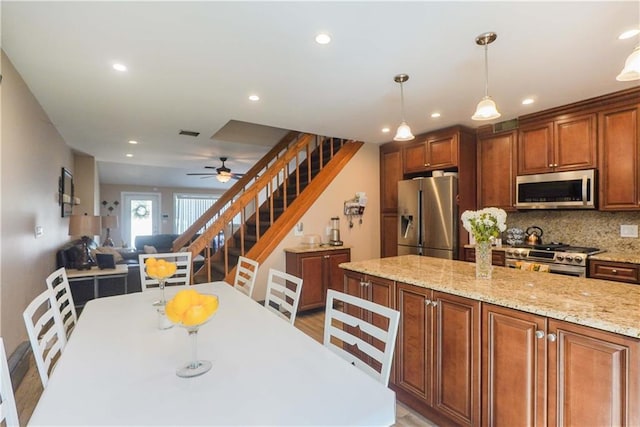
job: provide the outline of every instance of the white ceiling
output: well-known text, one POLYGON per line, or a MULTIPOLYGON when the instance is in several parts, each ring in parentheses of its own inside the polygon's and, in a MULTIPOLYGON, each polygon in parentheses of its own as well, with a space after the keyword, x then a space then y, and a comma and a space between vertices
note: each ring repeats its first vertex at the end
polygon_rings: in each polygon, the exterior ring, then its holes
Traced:
POLYGON ((639 39, 617 40, 621 31, 640 26, 640 2, 396 2, 126 2, 14 2, 2 1, 2 47, 68 144, 76 150, 93 155, 98 160, 101 182, 192 187, 225 188, 214 179, 185 176, 187 172, 204 172, 204 165, 220 166, 219 156, 229 156, 227 164, 234 172, 244 172, 267 151, 287 129, 378 143, 389 141, 401 119, 399 85, 392 80, 398 72, 411 75, 404 88, 406 119, 416 134, 456 124, 478 127, 470 118, 484 91, 484 54, 474 37, 489 30, 499 34, 489 49, 489 91, 503 115, 498 121, 639 85, 639 81, 622 83, 614 80, 639 39), (313 37, 323 30, 333 38, 330 45, 317 45, 313 37), (110 68, 115 61, 126 64, 130 70, 122 74, 110 68), (200 131, 198 138, 177 135, 181 129, 200 131), (524 97, 535 97, 536 103, 527 107, 520 104, 524 97), (262 97, 258 103, 247 100, 252 92, 262 97), (434 110, 443 114, 438 120, 429 117, 434 110), (380 132, 385 125, 392 128, 391 135, 380 132), (127 143, 131 138, 140 142, 134 147, 127 143))

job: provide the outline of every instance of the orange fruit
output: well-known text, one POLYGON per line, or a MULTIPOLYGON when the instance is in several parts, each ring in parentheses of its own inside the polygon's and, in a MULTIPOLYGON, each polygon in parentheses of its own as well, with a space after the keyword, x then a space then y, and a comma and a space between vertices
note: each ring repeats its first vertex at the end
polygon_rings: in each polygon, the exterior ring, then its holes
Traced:
POLYGON ((157 263, 157 259, 155 258, 147 258, 145 261, 145 265, 150 266, 155 265, 157 263))
POLYGON ((204 306, 200 305, 193 305, 187 309, 182 318, 182 323, 186 326, 192 326, 200 324, 207 320, 209 316, 205 310, 204 306))
POLYGON ((183 312, 180 312, 176 309, 175 304, 173 300, 167 302, 165 306, 165 313, 168 319, 173 322, 176 323, 180 323, 182 320, 182 316, 183 312))

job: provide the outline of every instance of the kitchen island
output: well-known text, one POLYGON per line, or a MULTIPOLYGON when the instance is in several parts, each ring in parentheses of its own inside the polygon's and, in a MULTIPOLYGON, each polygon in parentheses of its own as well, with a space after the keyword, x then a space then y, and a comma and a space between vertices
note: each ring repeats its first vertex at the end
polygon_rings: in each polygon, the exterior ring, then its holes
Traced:
POLYGON ((340 265, 345 271, 345 291, 390 306, 402 312, 391 385, 400 400, 442 425, 590 425, 607 426, 640 425, 640 287, 636 285, 495 267, 491 281, 476 279, 474 263, 408 255, 404 256, 345 263, 340 265))

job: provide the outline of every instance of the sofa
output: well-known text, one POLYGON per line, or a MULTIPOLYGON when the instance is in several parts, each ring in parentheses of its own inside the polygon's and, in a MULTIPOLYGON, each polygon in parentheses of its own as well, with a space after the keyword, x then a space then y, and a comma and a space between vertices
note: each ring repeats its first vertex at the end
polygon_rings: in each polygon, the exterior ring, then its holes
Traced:
POLYGON ((138 254, 145 253, 153 253, 152 250, 154 250, 158 253, 164 253, 173 252, 173 242, 181 235, 175 234, 158 234, 156 235, 144 235, 136 236, 134 244, 138 254), (147 247, 149 252, 145 251, 145 247, 147 247))

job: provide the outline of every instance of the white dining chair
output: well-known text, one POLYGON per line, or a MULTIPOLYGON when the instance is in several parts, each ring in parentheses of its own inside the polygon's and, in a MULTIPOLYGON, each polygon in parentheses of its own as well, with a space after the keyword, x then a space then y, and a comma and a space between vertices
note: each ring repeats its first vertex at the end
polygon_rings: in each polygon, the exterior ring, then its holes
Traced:
POLYGON ((233 287, 251 298, 256 279, 259 263, 256 261, 239 255, 233 287))
POLYGON ((328 290, 327 295, 323 342, 325 346, 348 362, 357 367, 384 385, 388 385, 399 322, 400 312, 367 300, 333 290, 328 290), (387 319, 387 327, 383 328, 346 312, 346 305, 360 308, 359 313, 370 312, 377 317, 376 324, 381 317, 387 319), (349 346, 353 346, 371 358, 371 365, 348 351, 349 346), (371 344, 369 337, 374 338, 384 346, 382 350, 371 344), (380 371, 373 367, 380 364, 380 371), (345 324, 350 328, 344 328, 345 324))
POLYGON ((4 424, 9 427, 19 426, 19 419, 10 374, 4 343, 2 338, 0 336, 0 397, 1 401, 0 406, 0 422, 4 421, 4 424))
POLYGON ((46 279, 47 288, 52 291, 57 303, 57 307, 60 313, 66 336, 68 339, 78 319, 68 279, 66 272, 66 268, 62 267, 50 274, 46 279))
POLYGON ((177 252, 173 253, 140 254, 139 259, 141 286, 143 292, 150 288, 158 288, 158 280, 150 277, 146 274, 145 261, 149 258, 163 259, 168 262, 175 262, 177 266, 176 273, 166 281, 165 286, 189 285, 191 279, 192 257, 190 252, 177 252))
POLYGON ((287 273, 271 268, 269 271, 266 295, 264 305, 267 309, 293 325, 294 324, 301 293, 303 283, 302 279, 287 273))
POLYGON ((49 376, 58 358, 62 353, 67 342, 64 328, 53 291, 47 289, 33 300, 27 307, 23 313, 25 324, 35 360, 43 387, 46 388, 49 376))

